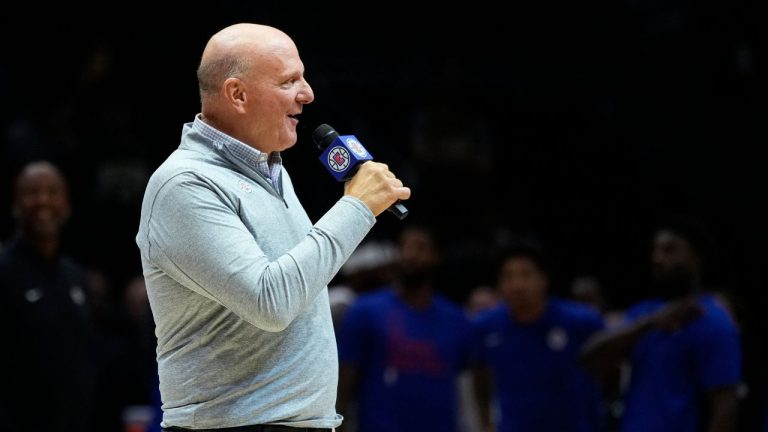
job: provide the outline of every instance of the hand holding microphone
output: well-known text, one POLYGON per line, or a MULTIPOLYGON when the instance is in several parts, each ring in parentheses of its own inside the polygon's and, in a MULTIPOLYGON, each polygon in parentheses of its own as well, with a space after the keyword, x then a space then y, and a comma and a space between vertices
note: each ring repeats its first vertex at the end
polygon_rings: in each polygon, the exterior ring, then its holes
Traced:
POLYGON ((386 209, 402 220, 407 216, 408 210, 398 200, 410 198, 410 189, 404 185, 388 168, 386 164, 371 161, 373 157, 353 135, 340 136, 333 128, 326 124, 322 124, 316 128, 312 135, 314 143, 322 150, 320 160, 329 171, 337 180, 346 182, 345 187, 345 195, 354 196, 364 202, 373 213, 377 216, 386 209))

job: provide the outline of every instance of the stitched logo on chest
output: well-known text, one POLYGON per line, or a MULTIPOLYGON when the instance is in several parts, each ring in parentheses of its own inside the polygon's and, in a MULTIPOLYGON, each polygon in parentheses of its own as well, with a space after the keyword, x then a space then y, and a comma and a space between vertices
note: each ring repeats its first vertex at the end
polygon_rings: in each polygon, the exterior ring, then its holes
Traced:
POLYGON ((547 336, 547 344, 550 349, 554 351, 560 351, 564 349, 568 343, 568 336, 566 332, 563 328, 557 327, 553 327, 549 332, 547 336))
POLYGON ((252 186, 248 183, 242 180, 240 180, 238 184, 241 191, 242 190, 243 192, 250 193, 252 192, 252 186))

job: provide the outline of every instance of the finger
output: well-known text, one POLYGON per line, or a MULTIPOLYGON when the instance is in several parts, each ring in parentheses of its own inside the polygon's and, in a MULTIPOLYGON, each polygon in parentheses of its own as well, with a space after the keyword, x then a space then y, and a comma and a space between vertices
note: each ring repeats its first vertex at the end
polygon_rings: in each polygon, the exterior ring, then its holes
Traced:
POLYGON ((406 200, 410 198, 411 194, 411 189, 408 187, 402 186, 404 187, 399 187, 395 189, 395 195, 398 199, 402 200, 406 200))

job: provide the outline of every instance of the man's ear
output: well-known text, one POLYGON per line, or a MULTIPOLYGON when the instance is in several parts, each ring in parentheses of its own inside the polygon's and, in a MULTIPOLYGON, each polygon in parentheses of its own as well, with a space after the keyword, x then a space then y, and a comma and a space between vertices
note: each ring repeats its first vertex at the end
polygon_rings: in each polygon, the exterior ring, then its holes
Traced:
POLYGON ((247 101, 247 89, 245 83, 237 77, 230 77, 223 82, 223 93, 228 104, 239 113, 245 113, 245 105, 247 101))

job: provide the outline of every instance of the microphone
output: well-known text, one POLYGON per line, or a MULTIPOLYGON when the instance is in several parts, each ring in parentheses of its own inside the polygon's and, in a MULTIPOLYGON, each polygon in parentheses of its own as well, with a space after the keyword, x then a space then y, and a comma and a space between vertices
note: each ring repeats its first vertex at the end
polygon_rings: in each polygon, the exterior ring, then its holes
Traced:
MULTIPOLYGON (((371 155, 354 135, 348 135, 340 136, 330 125, 322 124, 312 132, 312 139, 322 152, 319 158, 321 162, 337 181, 343 182, 353 177, 362 163, 374 159, 371 155)), ((387 209, 399 219, 402 220, 409 214, 407 209, 399 200, 387 209)))

